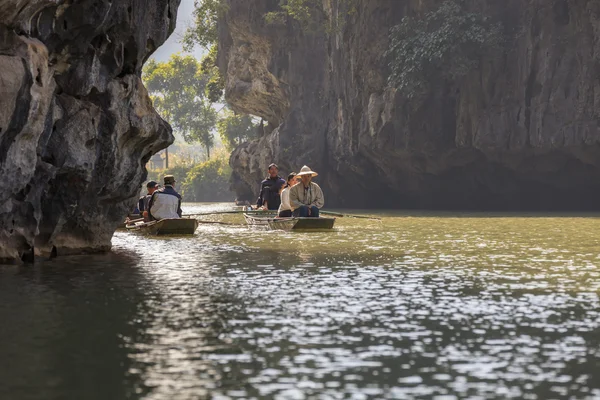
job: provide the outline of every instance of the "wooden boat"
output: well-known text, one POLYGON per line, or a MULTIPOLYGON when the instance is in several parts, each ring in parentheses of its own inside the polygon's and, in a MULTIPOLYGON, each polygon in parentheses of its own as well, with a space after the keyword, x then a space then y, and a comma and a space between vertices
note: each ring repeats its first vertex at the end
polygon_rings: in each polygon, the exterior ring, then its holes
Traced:
POLYGON ((157 221, 153 221, 145 223, 137 223, 133 225, 129 225, 126 227, 128 231, 135 231, 150 235, 177 235, 194 234, 194 233, 200 223, 194 218, 179 218, 177 219, 164 219, 157 221))
POLYGON ((249 214, 245 213, 244 218, 249 226, 273 230, 332 230, 336 219, 323 217, 313 218, 293 217, 289 218, 276 218, 273 216, 265 216, 254 214, 249 214))

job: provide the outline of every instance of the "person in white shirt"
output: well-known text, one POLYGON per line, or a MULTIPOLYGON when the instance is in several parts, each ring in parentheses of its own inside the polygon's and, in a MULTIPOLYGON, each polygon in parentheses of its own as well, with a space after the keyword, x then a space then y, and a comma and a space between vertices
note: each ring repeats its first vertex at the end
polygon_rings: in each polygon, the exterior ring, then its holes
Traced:
POLYGON ((164 178, 164 187, 154 192, 150 200, 148 208, 150 221, 151 220, 172 219, 181 218, 182 214, 181 206, 182 196, 174 190, 175 181, 176 183, 174 176, 170 175, 166 175, 164 178))
POLYGON ((278 210, 278 217, 292 217, 292 210, 289 199, 290 201, 289 192, 291 187, 299 183, 299 178, 297 178, 296 173, 293 172, 288 175, 286 185, 282 189, 280 195, 281 199, 281 203, 278 210))

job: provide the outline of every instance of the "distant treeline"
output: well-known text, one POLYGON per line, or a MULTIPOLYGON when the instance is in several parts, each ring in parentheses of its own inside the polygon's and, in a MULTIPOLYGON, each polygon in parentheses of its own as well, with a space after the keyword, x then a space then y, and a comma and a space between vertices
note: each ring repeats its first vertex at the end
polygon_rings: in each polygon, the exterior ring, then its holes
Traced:
POLYGON ((162 185, 164 175, 174 175, 176 180, 176 188, 182 195, 185 202, 222 202, 233 201, 236 195, 230 191, 230 185, 229 181, 232 171, 229 165, 229 155, 225 152, 217 152, 211 159, 201 163, 188 165, 179 165, 172 168, 156 171, 149 171, 148 176, 148 180, 154 180, 158 182, 162 185))

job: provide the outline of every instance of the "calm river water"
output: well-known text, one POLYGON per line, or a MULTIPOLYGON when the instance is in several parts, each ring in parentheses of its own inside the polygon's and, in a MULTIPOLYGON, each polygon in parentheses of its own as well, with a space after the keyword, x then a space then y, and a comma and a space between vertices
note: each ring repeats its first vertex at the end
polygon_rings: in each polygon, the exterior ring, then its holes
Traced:
MULTIPOLYGON (((241 226, 201 225, 194 237, 148 238, 118 231, 113 238, 114 251, 108 255, 60 258, 30 266, 4 266, 0 268, 0 399, 264 399, 403 399, 514 398, 525 399, 600 398, 600 218, 595 215, 535 215, 379 212, 382 221, 340 218, 334 233, 255 232, 241 226)), ((226 209, 230 205, 186 204, 187 212, 226 209)), ((220 221, 242 222, 240 216, 228 216, 220 221)))

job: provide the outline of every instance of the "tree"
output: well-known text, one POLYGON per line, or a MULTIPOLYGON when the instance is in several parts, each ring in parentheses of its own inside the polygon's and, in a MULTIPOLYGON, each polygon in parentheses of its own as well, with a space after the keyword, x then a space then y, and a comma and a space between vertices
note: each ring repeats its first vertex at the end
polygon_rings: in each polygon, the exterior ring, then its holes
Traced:
POLYGON ((217 130, 223 142, 228 150, 232 150, 234 148, 247 141, 256 137, 256 127, 249 115, 236 114, 230 111, 229 111, 217 122, 217 130))
POLYGON ((189 51, 194 47, 198 45, 204 48, 209 48, 216 44, 218 39, 217 23, 219 16, 222 16, 227 10, 227 6, 224 0, 195 0, 194 19, 194 24, 186 30, 183 39, 184 48, 189 51))
POLYGON ((181 185, 182 192, 187 201, 231 201, 236 195, 230 191, 229 179, 233 170, 229 165, 229 155, 222 151, 218 151, 213 159, 195 165, 190 169, 181 185))
POLYGON ((222 102, 225 84, 225 80, 220 71, 217 64, 217 51, 218 47, 215 43, 209 50, 208 54, 201 60, 201 71, 207 78, 205 93, 206 97, 213 103, 222 102))
POLYGON ((166 170, 159 170, 149 171, 147 179, 161 182, 164 175, 174 175, 178 183, 179 192, 183 196, 184 201, 193 202, 216 201, 231 201, 235 198, 235 194, 230 191, 230 185, 229 180, 231 176, 232 170, 229 164, 229 154, 222 150, 216 151, 211 159, 200 163, 191 163, 178 165, 166 170))
POLYGON ((217 121, 217 114, 211 103, 206 97, 205 91, 209 77, 202 73, 201 65, 194 57, 174 54, 169 61, 159 63, 151 59, 144 68, 143 79, 153 101, 155 107, 158 111, 183 137, 187 143, 198 142, 206 149, 207 157, 210 158, 210 151, 214 144, 213 132, 217 121))

